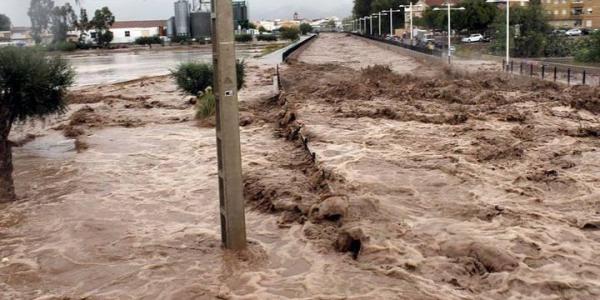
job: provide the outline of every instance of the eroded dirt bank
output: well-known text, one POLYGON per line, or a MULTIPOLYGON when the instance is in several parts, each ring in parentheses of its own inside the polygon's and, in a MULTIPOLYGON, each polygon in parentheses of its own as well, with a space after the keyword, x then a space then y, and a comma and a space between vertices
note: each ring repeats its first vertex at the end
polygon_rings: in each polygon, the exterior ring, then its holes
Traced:
MULTIPOLYGON (((403 66, 364 68, 371 62, 352 62, 357 53, 345 49, 356 38, 339 35, 322 35, 295 63, 284 71, 284 85, 287 89, 280 121, 294 124, 292 133, 307 137, 323 175, 338 188, 318 191, 323 197, 319 203, 336 196, 344 207, 333 240, 338 242, 345 232, 360 242, 360 252, 349 254, 356 256, 356 267, 392 278, 400 283, 409 283, 419 291, 440 299, 592 299, 600 297, 600 265, 596 262, 600 252, 600 170, 598 146, 600 90, 587 87, 572 87, 500 77, 487 73, 462 74, 441 70, 433 77, 416 77, 409 58, 403 66)), ((381 57, 376 63, 387 64, 381 52, 374 47, 363 45, 364 57, 381 57)), ((285 195, 289 188, 280 180, 270 186, 273 194, 285 195)))

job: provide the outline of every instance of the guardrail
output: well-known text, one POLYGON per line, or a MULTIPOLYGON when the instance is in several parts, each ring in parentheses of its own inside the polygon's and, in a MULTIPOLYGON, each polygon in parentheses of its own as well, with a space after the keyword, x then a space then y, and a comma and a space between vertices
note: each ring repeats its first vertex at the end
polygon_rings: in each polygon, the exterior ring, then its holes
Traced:
POLYGON ((406 44, 402 42, 393 40, 389 40, 376 36, 357 34, 359 33, 351 33, 354 35, 366 38, 384 43, 404 48, 410 50, 430 55, 438 57, 443 57, 444 51, 437 49, 431 49, 424 47, 422 47, 406 44))
POLYGON ((283 52, 282 57, 284 62, 287 62, 288 58, 296 51, 309 42, 315 39, 318 35, 312 35, 312 36, 296 44, 285 51, 283 52))
POLYGON ((502 63, 504 71, 511 74, 515 74, 532 78, 536 78, 549 81, 566 83, 570 85, 574 84, 579 85, 600 86, 600 69, 596 68, 590 68, 560 64, 555 64, 551 62, 512 60, 508 65, 504 59, 502 63))

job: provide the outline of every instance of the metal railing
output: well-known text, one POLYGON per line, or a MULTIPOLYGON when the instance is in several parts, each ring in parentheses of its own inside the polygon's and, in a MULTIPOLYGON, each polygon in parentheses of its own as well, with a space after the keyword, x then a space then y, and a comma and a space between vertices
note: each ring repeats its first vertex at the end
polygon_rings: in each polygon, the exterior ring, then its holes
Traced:
POLYGON ((590 68, 539 61, 532 61, 512 60, 508 65, 504 59, 502 62, 503 70, 508 73, 532 78, 536 78, 549 81, 565 83, 569 85, 579 85, 600 86, 600 68, 590 68))
POLYGON ((357 33, 351 33, 354 35, 366 38, 373 40, 400 47, 410 50, 430 55, 438 57, 443 57, 445 53, 444 51, 436 48, 432 49, 425 47, 418 46, 402 43, 404 42, 394 40, 390 40, 376 36, 366 35, 361 34, 357 33))

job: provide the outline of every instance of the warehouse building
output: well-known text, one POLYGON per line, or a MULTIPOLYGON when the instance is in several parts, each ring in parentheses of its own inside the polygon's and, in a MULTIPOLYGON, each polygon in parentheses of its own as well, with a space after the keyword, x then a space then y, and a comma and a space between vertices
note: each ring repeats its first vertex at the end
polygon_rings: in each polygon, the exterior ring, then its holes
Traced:
POLYGON ((163 20, 148 20, 146 21, 117 21, 112 25, 111 30, 114 36, 112 43, 118 44, 129 43, 133 43, 138 37, 166 36, 167 21, 163 20))

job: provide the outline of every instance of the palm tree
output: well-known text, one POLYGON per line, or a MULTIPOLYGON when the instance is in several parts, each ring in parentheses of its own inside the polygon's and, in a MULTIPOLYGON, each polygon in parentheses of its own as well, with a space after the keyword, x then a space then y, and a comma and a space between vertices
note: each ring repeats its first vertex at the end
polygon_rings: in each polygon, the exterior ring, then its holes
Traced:
POLYGON ((16 199, 12 175, 13 168, 11 147, 8 138, 12 125, 18 121, 24 121, 31 118, 40 118, 50 114, 64 111, 66 107, 64 98, 68 87, 73 84, 74 70, 60 57, 48 58, 39 50, 28 48, 5 47, 0 49, 0 202, 9 202, 16 199))

